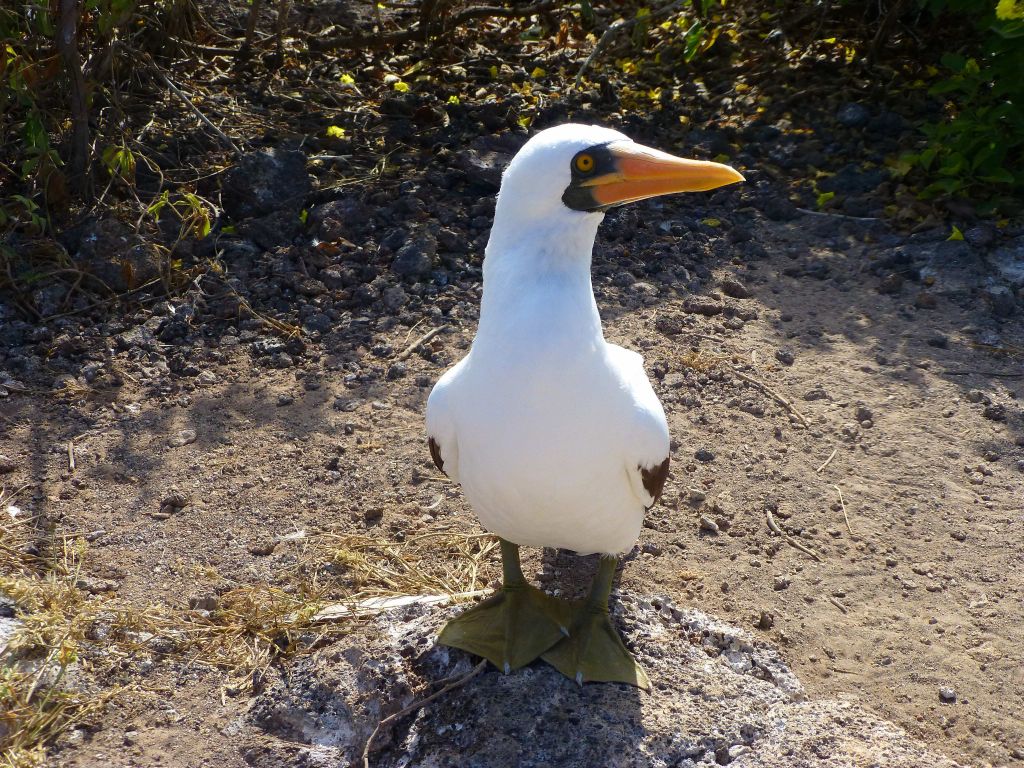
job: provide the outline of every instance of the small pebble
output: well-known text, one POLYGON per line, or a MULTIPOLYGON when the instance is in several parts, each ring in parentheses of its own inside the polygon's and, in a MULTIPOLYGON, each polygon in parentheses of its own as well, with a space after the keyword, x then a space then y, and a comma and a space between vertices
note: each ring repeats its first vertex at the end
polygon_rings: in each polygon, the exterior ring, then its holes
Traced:
POLYGON ((937 305, 937 300, 934 294, 922 290, 916 297, 914 303, 915 307, 922 309, 934 309, 937 305))
POLYGON ((795 358, 794 354, 790 350, 784 349, 777 349, 774 354, 775 358, 781 363, 787 366, 793 365, 795 358))
POLYGON ((821 385, 816 385, 803 396, 805 400, 810 401, 822 400, 828 397, 827 393, 821 385))
POLYGON ((722 283, 722 292, 727 296, 739 299, 745 299, 751 296, 749 289, 741 282, 733 278, 727 278, 722 283))
POLYGON ((719 534, 719 526, 715 521, 706 515, 702 515, 700 518, 699 523, 700 530, 714 534, 719 534))
POLYGON ((697 460, 705 463, 713 461, 715 458, 715 454, 711 451, 707 449, 703 448, 696 451, 694 455, 697 460))
POLYGON ((952 687, 946 686, 939 687, 939 698, 942 703, 955 703, 957 700, 957 693, 952 687))
POLYGON ((172 447, 181 447, 193 443, 197 438, 197 432, 192 429, 182 429, 174 435, 168 440, 168 444, 172 447))
POLYGON ((13 472, 18 466, 14 460, 0 453, 0 474, 5 474, 13 472))
POLYGON ((205 595, 203 596, 190 598, 188 602, 190 609, 195 610, 214 611, 219 609, 220 605, 219 598, 215 595, 205 595))
POLYGON ((772 628, 774 624, 774 616, 769 612, 761 611, 758 621, 756 623, 756 628, 763 630, 768 630, 772 628))
POLYGON ((706 500, 706 494, 705 492, 695 488, 688 488, 686 493, 687 499, 690 504, 697 505, 706 500))
POLYGON ((258 542, 250 546, 249 549, 250 554, 257 556, 267 556, 272 554, 278 543, 276 540, 266 540, 268 541, 258 542))
POLYGON ((1001 422, 1006 420, 1007 416, 1005 406, 1001 404, 990 404, 985 406, 982 413, 983 417, 991 420, 1001 422))
POLYGON ((177 491, 173 491, 166 496, 161 502, 161 507, 183 508, 189 504, 189 497, 177 491))

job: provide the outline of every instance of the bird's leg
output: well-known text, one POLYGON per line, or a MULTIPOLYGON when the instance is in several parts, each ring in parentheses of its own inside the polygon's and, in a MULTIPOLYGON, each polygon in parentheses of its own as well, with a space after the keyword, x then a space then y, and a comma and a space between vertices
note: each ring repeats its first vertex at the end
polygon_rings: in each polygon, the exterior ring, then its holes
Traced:
POLYGON ((506 673, 530 663, 566 636, 570 619, 569 605, 528 584, 521 569, 518 545, 500 539, 503 567, 503 585, 497 592, 447 623, 438 638, 441 644, 462 649, 486 658, 506 673))
POLYGON ((586 599, 573 603, 573 617, 569 635, 553 648, 543 654, 542 658, 561 672, 581 685, 586 681, 627 683, 646 690, 650 690, 650 682, 643 669, 626 648, 616 629, 612 626, 608 611, 608 603, 618 559, 610 556, 601 558, 599 568, 586 599))

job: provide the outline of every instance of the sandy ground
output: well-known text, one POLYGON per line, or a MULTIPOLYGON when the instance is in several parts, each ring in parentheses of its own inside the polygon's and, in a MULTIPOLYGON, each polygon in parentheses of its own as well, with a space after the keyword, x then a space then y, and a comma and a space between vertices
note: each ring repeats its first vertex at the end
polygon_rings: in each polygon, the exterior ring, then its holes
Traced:
MULTIPOLYGON (((622 246, 599 246, 597 291, 609 339, 642 352, 669 417, 674 446, 672 471, 662 503, 651 512, 638 546, 625 561, 621 583, 637 595, 664 595, 755 630, 777 645, 812 695, 852 694, 938 751, 969 765, 1024 765, 1024 567, 1024 421, 1021 416, 1023 331, 1019 320, 997 323, 982 305, 935 284, 936 308, 917 308, 914 288, 883 295, 866 267, 877 245, 838 220, 803 218, 791 223, 761 222, 751 234, 769 253, 761 260, 708 264, 705 297, 731 278, 740 280, 750 297, 723 299, 727 315, 695 314, 669 277, 621 278, 622 246), (998 344, 978 343, 985 333, 999 333, 998 344)), ((301 557, 300 546, 279 539, 298 532, 361 532, 387 539, 436 530, 474 531, 476 522, 459 493, 433 468, 425 446, 422 415, 430 385, 471 342, 476 317, 472 300, 445 307, 448 330, 431 341, 433 355, 411 354, 404 375, 388 378, 389 358, 438 322, 435 315, 414 329, 387 316, 349 317, 349 335, 331 336, 293 367, 280 370, 257 365, 244 346, 257 332, 200 337, 193 350, 204 373, 185 382, 146 361, 123 360, 124 384, 68 400, 40 392, 16 394, 1 402, 0 450, 17 464, 6 484, 34 483, 35 495, 24 506, 54 522, 56 532, 89 534, 83 586, 136 611, 149 604, 179 606, 232 586, 281 582, 301 557), (175 491, 190 504, 170 515, 159 514, 162 501, 175 491), (75 441, 76 469, 68 469, 67 441, 75 441)), ((248 696, 224 688, 222 671, 179 661, 119 670, 125 691, 97 722, 62 739, 54 764, 73 766, 258 764, 259 751, 240 731, 248 696)), ((594 564, 570 554, 530 552, 526 568, 550 589, 582 590, 594 564)), ((497 558, 492 554, 483 576, 497 578, 497 558)))

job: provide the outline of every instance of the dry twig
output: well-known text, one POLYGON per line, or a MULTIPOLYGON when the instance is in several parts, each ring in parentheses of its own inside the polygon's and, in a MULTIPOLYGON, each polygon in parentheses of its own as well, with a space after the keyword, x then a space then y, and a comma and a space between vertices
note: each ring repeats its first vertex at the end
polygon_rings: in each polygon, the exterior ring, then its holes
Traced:
POLYGON ((835 448, 828 457, 823 464, 816 469, 816 473, 821 473, 832 461, 837 454, 838 448, 835 448))
POLYGON ((1024 378, 1024 372, 1003 372, 975 370, 964 370, 960 371, 954 370, 945 370, 943 373, 956 376, 964 376, 977 375, 1004 378, 1024 378))
POLYGON ((840 609, 843 614, 847 614, 849 609, 836 598, 831 596, 830 595, 829 599, 836 607, 840 609))
POLYGON ((771 510, 766 509, 766 516, 769 529, 784 539, 789 544, 800 551, 810 556, 816 561, 821 562, 822 558, 817 552, 790 536, 779 526, 775 520, 771 510))
POLYGON ((364 768, 369 768, 369 754, 372 743, 382 727, 388 725, 396 720, 421 708, 430 702, 451 691, 463 685, 481 673, 486 667, 487 661, 483 660, 466 675, 448 684, 433 694, 412 704, 380 721, 371 733, 367 741, 362 754, 364 768))
POLYGON ((742 380, 756 387, 769 396, 786 409, 791 414, 796 417, 805 428, 809 428, 810 424, 806 418, 789 400, 758 380, 733 367, 732 370, 735 375, 742 380))
POLYGON ((241 151, 235 143, 218 127, 202 113, 189 96, 180 90, 163 72, 149 55, 145 53, 139 54, 145 59, 155 76, 188 107, 195 113, 197 117, 215 133, 223 142, 229 146, 236 155, 240 155, 241 151))
POLYGON ((837 490, 846 526, 851 536, 853 533, 848 516, 842 491, 838 485, 832 485, 837 490))
POLYGON ((876 217, 862 217, 830 212, 815 211, 798 207, 795 210, 806 215, 837 218, 847 220, 868 222, 881 221, 876 217))
POLYGON ((404 361, 414 353, 418 348, 449 328, 449 326, 445 324, 429 331, 410 345, 395 358, 399 361, 404 361))

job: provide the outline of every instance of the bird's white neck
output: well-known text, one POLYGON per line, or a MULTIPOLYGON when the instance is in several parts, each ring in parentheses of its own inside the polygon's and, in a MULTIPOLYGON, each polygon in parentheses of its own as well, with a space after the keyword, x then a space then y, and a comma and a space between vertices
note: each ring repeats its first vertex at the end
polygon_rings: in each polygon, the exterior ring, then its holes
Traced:
POLYGON ((601 214, 561 217, 539 225, 517 226, 515 221, 502 220, 500 205, 487 247, 483 270, 484 279, 478 342, 504 344, 511 339, 527 337, 546 339, 555 344, 569 346, 591 345, 604 340, 591 282, 591 256, 598 226, 603 218, 601 214))

